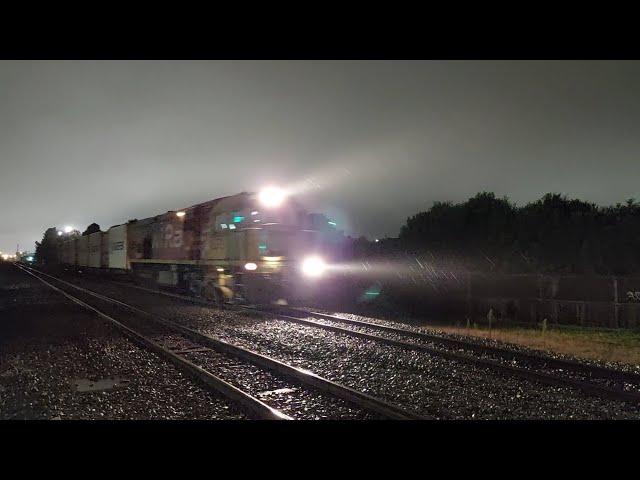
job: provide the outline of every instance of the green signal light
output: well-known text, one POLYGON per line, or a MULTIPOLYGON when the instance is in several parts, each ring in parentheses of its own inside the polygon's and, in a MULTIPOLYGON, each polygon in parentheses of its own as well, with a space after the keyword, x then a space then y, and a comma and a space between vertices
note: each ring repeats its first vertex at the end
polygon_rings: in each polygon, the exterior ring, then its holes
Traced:
POLYGON ((375 298, 379 296, 381 292, 381 288, 380 285, 371 285, 360 297, 362 301, 371 301, 375 298))
POLYGON ((267 249, 267 245, 265 244, 261 244, 258 246, 259 250, 265 250, 267 249))
POLYGON ((239 223, 243 221, 245 217, 243 216, 234 216, 233 219, 233 223, 239 223))

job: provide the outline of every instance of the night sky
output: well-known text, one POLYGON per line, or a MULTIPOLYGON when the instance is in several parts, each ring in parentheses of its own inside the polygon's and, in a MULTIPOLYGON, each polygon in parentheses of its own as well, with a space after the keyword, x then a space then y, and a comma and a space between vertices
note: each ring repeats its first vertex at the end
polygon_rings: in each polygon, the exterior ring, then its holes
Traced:
POLYGON ((428 208, 434 200, 460 201, 486 189, 523 205, 549 192, 558 192, 605 205, 634 197, 640 200, 640 62, 487 62, 384 61, 190 62, 64 61, 28 62, 0 61, 0 251, 32 250, 46 227, 71 225, 83 231, 94 220, 103 228, 222 196, 259 189, 264 184, 278 184, 297 192, 303 203, 334 218, 346 233, 371 237, 396 236, 406 217, 428 208))

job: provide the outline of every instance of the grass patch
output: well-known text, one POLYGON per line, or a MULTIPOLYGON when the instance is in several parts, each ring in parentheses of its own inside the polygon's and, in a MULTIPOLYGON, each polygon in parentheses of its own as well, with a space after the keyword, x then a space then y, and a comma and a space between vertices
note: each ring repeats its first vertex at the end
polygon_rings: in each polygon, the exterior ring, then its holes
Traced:
POLYGON ((603 331, 576 328, 568 329, 559 329, 549 328, 545 331, 539 329, 503 326, 495 327, 490 331, 487 325, 478 325, 468 328, 464 326, 459 327, 451 326, 432 326, 434 328, 445 332, 491 339, 503 342, 526 346, 538 350, 565 354, 580 358, 610 362, 617 362, 636 366, 640 365, 640 332, 627 330, 603 331))

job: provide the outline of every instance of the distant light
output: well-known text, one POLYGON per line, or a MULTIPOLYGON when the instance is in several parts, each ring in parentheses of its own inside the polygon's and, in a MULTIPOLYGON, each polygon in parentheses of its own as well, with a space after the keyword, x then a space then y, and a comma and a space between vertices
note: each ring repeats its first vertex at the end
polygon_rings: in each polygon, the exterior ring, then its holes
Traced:
POLYGON ((260 211, 255 210, 251 212, 251 215, 254 216, 260 213, 258 212, 260 211))
POLYGON ((259 250, 265 250, 267 249, 267 245, 265 244, 261 244, 258 246, 259 250))
POLYGON ((27 261, 31 262, 35 259, 31 256, 30 256, 26 258, 27 261))
POLYGON ((178 211, 177 213, 176 211, 176 216, 179 217, 184 217, 186 214, 186 212, 182 211, 178 211))
POLYGON ((320 257, 312 256, 314 257, 309 257, 304 260, 301 268, 304 275, 311 277, 317 277, 321 276, 324 272, 326 268, 326 263, 320 257))
POLYGON ((255 223, 258 223, 262 221, 260 219, 256 219, 252 221, 255 223))
POLYGON ((257 269, 257 264, 253 263, 254 262, 249 262, 244 265, 244 268, 249 271, 253 271, 257 269))
POLYGON ((219 272, 224 272, 224 268, 220 267, 218 267, 215 269, 219 272))
POLYGON ((274 187, 268 187, 261 191, 259 195, 259 199, 262 204, 266 207, 271 208, 278 207, 282 203, 286 196, 285 192, 281 189, 274 187))
POLYGON ((376 238, 375 241, 377 244, 379 241, 379 239, 376 238))
POLYGON ((61 231, 59 231, 57 232, 58 236, 60 236, 64 233, 61 231))
POLYGON ((244 219, 246 217, 242 216, 237 215, 239 216, 234 216, 233 221, 235 223, 241 223, 244 219))
POLYGON ((220 224, 220 225, 222 229, 226 229, 228 228, 227 224, 224 223, 220 224))
POLYGON ((65 226, 64 228, 64 232, 67 233, 71 233, 73 231, 73 227, 71 226, 65 226))
POLYGON ((229 229, 232 230, 236 229, 236 226, 233 224, 229 224, 229 229))
POLYGON ((360 298, 365 301, 371 300, 380 295, 381 289, 380 285, 372 285, 365 291, 363 296, 360 298))
POLYGON ((337 223, 333 221, 329 221, 327 222, 329 225, 336 226, 337 226, 337 223))

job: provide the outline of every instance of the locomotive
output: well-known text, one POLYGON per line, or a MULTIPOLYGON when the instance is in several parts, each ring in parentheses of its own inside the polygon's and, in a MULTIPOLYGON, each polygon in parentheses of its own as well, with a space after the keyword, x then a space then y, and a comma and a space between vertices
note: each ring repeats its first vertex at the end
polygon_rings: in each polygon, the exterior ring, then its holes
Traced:
POLYGON ((294 303, 313 296, 321 286, 329 264, 339 256, 343 236, 324 215, 308 213, 296 200, 280 189, 273 187, 257 193, 242 192, 140 220, 134 220, 86 235, 59 233, 59 263, 68 266, 130 275, 137 283, 148 286, 173 288, 221 304, 225 302, 272 303, 294 303))

